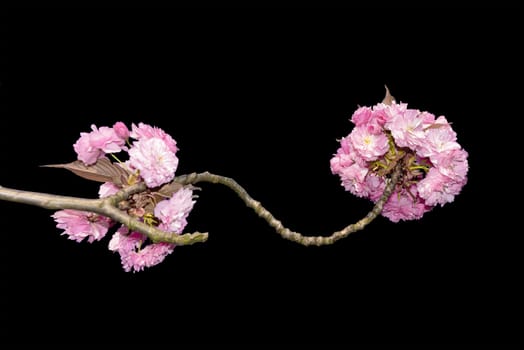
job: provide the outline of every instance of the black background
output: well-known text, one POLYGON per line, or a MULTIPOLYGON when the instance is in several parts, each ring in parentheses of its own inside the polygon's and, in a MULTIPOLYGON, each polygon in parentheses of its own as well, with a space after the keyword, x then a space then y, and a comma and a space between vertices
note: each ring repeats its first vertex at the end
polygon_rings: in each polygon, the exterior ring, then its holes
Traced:
POLYGON ((186 231, 210 231, 209 242, 178 248, 160 265, 135 274, 123 272, 118 256, 107 250, 108 237, 100 242, 78 244, 61 235, 47 210, 1 201, 4 335, 19 341, 208 342, 218 341, 388 343, 502 343, 518 341, 519 245, 521 205, 514 203, 521 194, 521 147, 516 145, 522 125, 519 14, 515 10, 289 9, 191 9, 121 10, 11 10, 4 13, 1 93, 0 184, 6 187, 96 198, 98 185, 81 179, 64 170, 38 168, 42 164, 74 161, 73 142, 94 123, 99 126, 142 121, 162 128, 176 139, 180 148, 178 174, 206 170, 234 178, 290 228, 308 234, 327 234, 361 218, 372 205, 345 192, 328 166, 340 138, 351 132, 349 118, 358 105, 372 105, 382 100, 386 83, 398 100, 448 118, 470 156, 469 182, 453 203, 435 209, 419 221, 394 224, 381 217, 364 230, 328 247, 303 247, 281 239, 228 189, 204 183, 186 231))

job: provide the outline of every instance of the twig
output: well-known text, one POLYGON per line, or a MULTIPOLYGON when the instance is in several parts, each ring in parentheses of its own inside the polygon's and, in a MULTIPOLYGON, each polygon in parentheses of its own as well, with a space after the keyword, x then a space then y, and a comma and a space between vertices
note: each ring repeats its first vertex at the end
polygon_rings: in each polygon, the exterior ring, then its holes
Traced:
POLYGON ((131 195, 145 190, 145 184, 138 184, 126 188, 112 196, 100 199, 89 199, 26 191, 12 189, 0 186, 0 200, 4 200, 19 203, 27 204, 53 210, 66 209, 72 209, 96 213, 110 218, 130 228, 130 230, 141 232, 146 235, 155 242, 165 242, 174 243, 178 245, 188 245, 206 241, 208 237, 208 233, 203 233, 197 232, 190 234, 188 233, 179 235, 163 231, 139 221, 129 215, 125 212, 117 208, 118 203, 131 195))
POLYGON ((366 216, 357 222, 349 225, 343 229, 335 232, 328 236, 305 236, 300 233, 292 231, 287 228, 257 201, 252 198, 243 187, 239 185, 236 181, 230 178, 206 172, 202 173, 195 173, 179 176, 173 180, 183 185, 190 184, 195 184, 199 182, 205 182, 221 184, 233 190, 244 202, 249 207, 253 209, 258 216, 262 218, 284 238, 306 246, 314 245, 316 246, 329 245, 357 231, 361 230, 377 217, 381 212, 384 205, 391 195, 399 179, 401 171, 400 163, 395 169, 390 178, 382 195, 373 208, 366 216))
MULTIPOLYGON (((137 220, 118 208, 118 203, 132 195, 146 190, 145 184, 140 183, 128 187, 111 196, 100 199, 89 199, 18 190, 0 186, 0 200, 27 204, 49 209, 73 209, 96 213, 110 218, 126 226, 131 230, 140 232, 146 235, 155 242, 167 242, 179 245, 189 245, 194 243, 207 241, 208 233, 197 232, 178 235, 160 230, 137 220)), ((399 179, 401 171, 400 163, 395 169, 382 195, 373 208, 366 216, 357 222, 333 233, 329 236, 305 236, 287 228, 257 201, 252 198, 243 187, 231 178, 218 175, 207 172, 189 174, 176 177, 173 181, 185 185, 206 182, 224 185, 232 190, 251 208, 284 238, 306 246, 314 245, 319 246, 332 244, 354 232, 361 230, 377 217, 381 212, 385 203, 391 195, 399 179)))

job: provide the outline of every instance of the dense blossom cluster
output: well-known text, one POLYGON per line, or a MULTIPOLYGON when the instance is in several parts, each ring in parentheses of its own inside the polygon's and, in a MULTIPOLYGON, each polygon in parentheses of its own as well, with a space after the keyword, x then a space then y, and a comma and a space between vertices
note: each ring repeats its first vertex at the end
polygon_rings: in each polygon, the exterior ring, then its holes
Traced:
POLYGON ((349 135, 340 140, 340 148, 331 160, 331 169, 333 173, 339 175, 344 188, 359 197, 370 198, 374 203, 380 198, 385 188, 387 180, 391 175, 395 167, 400 164, 402 168, 401 178, 393 194, 384 205, 382 215, 393 221, 419 219, 426 212, 436 206, 451 202, 467 182, 468 162, 468 154, 457 142, 456 134, 444 116, 436 118, 432 113, 407 108, 407 104, 402 103, 398 104, 394 101, 390 104, 380 103, 372 107, 359 107, 350 120, 356 125, 349 135))
MULTIPOLYGON (((112 127, 103 126, 98 128, 94 125, 91 126, 92 132, 83 133, 73 146, 78 158, 85 166, 92 166, 109 154, 118 159, 115 154, 127 151, 128 160, 116 162, 131 174, 125 183, 119 184, 107 182, 100 185, 99 196, 103 198, 115 194, 124 187, 140 181, 144 182, 148 188, 147 192, 133 195, 125 204, 122 210, 148 224, 158 226, 159 229, 176 234, 181 234, 187 224, 187 218, 195 203, 192 189, 188 187, 178 189, 167 198, 158 192, 159 187, 173 180, 178 164, 177 154, 178 149, 175 140, 161 129, 142 123, 132 124, 131 131, 123 122, 118 122, 112 127)), ((126 226, 120 226, 113 235, 108 246, 110 250, 119 253, 124 271, 139 271, 159 263, 174 250, 175 244, 148 242, 147 236, 138 232, 130 232, 126 226)), ((63 234, 68 235, 69 239, 79 242, 85 239, 89 242, 102 239, 114 224, 110 219, 94 213, 68 209, 57 211, 53 216, 59 228, 64 230, 63 234)))

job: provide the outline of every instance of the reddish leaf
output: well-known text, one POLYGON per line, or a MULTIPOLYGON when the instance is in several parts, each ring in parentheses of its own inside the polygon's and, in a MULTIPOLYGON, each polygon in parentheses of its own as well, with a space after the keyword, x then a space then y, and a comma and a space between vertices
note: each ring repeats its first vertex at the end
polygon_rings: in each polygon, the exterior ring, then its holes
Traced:
POLYGON ((176 192, 183 188, 187 188, 193 190, 200 190, 200 188, 192 185, 183 185, 177 182, 173 181, 166 184, 161 187, 157 190, 149 193, 149 198, 154 199, 143 208, 147 211, 146 212, 154 213, 154 208, 158 202, 171 198, 176 192))
POLYGON ((157 192, 166 197, 169 198, 176 192, 182 188, 185 187, 181 184, 173 181, 162 186, 157 192))
POLYGON ((87 166, 78 160, 67 164, 58 164, 44 165, 41 167, 62 168, 66 169, 83 178, 94 181, 101 182, 112 182, 118 185, 125 184, 131 172, 130 172, 117 164, 113 163, 107 158, 101 158, 94 164, 87 166))
POLYGON ((386 92, 385 96, 382 102, 383 103, 387 105, 391 105, 395 100, 395 98, 391 95, 389 90, 387 86, 385 86, 386 92))

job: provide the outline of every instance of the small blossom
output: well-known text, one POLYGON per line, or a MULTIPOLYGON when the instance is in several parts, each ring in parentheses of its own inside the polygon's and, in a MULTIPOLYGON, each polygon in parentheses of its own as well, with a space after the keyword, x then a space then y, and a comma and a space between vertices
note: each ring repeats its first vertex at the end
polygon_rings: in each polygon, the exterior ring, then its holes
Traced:
POLYGON ((104 198, 115 194, 121 189, 115 184, 110 182, 106 182, 101 185, 98 193, 100 198, 104 198))
POLYGON ((341 168, 345 168, 350 166, 355 163, 357 163, 362 167, 367 167, 367 161, 361 157, 352 144, 350 134, 340 140, 341 147, 337 151, 334 157, 332 164, 332 172, 335 174, 340 172, 341 168))
POLYGON ((455 133, 444 117, 439 117, 432 125, 426 128, 424 137, 424 141, 418 148, 418 153, 422 156, 431 158, 443 152, 460 149, 461 147, 456 141, 457 138, 455 133))
MULTIPOLYGON (((147 236, 138 232, 129 232, 129 228, 125 226, 121 226, 113 236, 109 243, 108 248, 112 251, 118 252, 121 258, 122 265, 125 271, 140 271, 147 267, 153 266, 163 261, 167 255, 173 252, 175 244, 162 242, 145 244, 148 240, 147 236)), ((154 209, 154 214, 156 218, 160 220, 158 228, 176 234, 181 234, 187 223, 187 217, 192 209, 195 202, 190 188, 185 187, 174 193, 170 199, 164 200, 159 202, 154 209)))
POLYGON ((125 139, 119 137, 113 128, 105 127, 105 126, 98 128, 93 124, 91 127, 92 131, 88 133, 81 132, 81 136, 73 146, 79 159, 87 165, 91 165, 101 158, 107 153, 116 153, 125 149, 125 139))
POLYGON ((385 134, 382 133, 378 134, 373 134, 369 132, 366 128, 360 127, 356 127, 349 136, 349 137, 354 149, 357 151, 361 158, 366 161, 370 161, 375 160, 379 157, 384 155, 388 150, 388 140, 385 134))
POLYGON ((467 157, 468 159, 468 154, 465 150, 461 149, 454 149, 439 153, 431 157, 431 161, 437 168, 441 174, 446 176, 451 179, 458 182, 463 181, 466 177, 469 167, 467 157))
POLYGON ((140 271, 147 267, 151 267, 156 265, 162 262, 167 256, 173 252, 175 245, 170 243, 160 242, 162 243, 155 243, 147 245, 146 247, 137 251, 132 251, 128 254, 122 254, 122 263, 125 271, 128 272, 132 270, 136 271, 140 271))
POLYGON ((386 122, 385 127, 386 129, 390 130, 396 144, 400 147, 406 147, 413 148, 421 144, 424 137, 424 116, 417 110, 408 109, 403 113, 392 113, 391 119, 386 122))
POLYGON ((387 117, 386 113, 384 108, 389 106, 382 104, 378 104, 372 108, 366 107, 360 107, 355 113, 351 119, 357 127, 361 127, 366 129, 369 133, 374 134, 378 134, 382 133, 387 117))
POLYGON ((353 114, 351 120, 357 127, 360 126, 366 126, 369 124, 372 117, 373 113, 372 109, 369 107, 359 107, 353 114))
POLYGON ((108 246, 109 250, 117 252, 120 251, 130 251, 140 246, 145 239, 144 235, 138 232, 129 233, 129 228, 122 225, 118 229, 112 237, 110 241, 108 246))
POLYGON ((409 191, 405 190, 400 193, 394 193, 385 204, 382 213, 382 215, 388 218, 393 222, 397 222, 401 220, 409 220, 420 219, 423 215, 426 212, 430 209, 418 195, 416 186, 412 186, 409 191))
POLYGON ((344 168, 348 167, 354 163, 351 156, 346 154, 341 154, 337 153, 330 161, 330 167, 333 174, 340 174, 340 173, 344 168))
MULTIPOLYGON (((435 115, 425 111, 424 111, 420 113, 419 117, 422 121, 422 125, 425 130, 435 124, 435 115)), ((439 118, 444 118, 443 116, 439 118)))
POLYGON ((91 144, 90 134, 88 133, 82 132, 80 137, 73 146, 74 149, 77 154, 77 158, 85 164, 88 165, 94 164, 97 160, 105 156, 105 153, 100 149, 93 147, 91 144))
POLYGON ((57 228, 65 230, 62 234, 65 234, 69 236, 68 238, 75 241, 80 242, 87 237, 89 243, 92 243, 93 241, 103 239, 112 223, 111 219, 97 214, 88 212, 67 209, 55 212, 52 216, 57 224, 57 228))
POLYGON ((96 125, 91 125, 93 131, 90 134, 90 142, 93 148, 97 148, 101 150, 106 153, 116 153, 121 151, 125 145, 125 140, 118 135, 113 128, 108 127, 104 126, 97 129, 96 125))
POLYGON ((129 138, 130 134, 130 132, 126 125, 122 122, 118 121, 120 122, 116 122, 113 126, 113 128, 118 137, 122 139, 122 140, 126 140, 129 138))
POLYGON ((466 181, 466 179, 459 181, 455 181, 444 175, 436 168, 432 168, 423 180, 422 180, 417 184, 417 188, 420 195, 425 201, 426 204, 430 206, 434 206, 438 204, 443 205, 449 202, 453 202, 455 196, 459 193, 466 181))
POLYGON ((109 244, 109 249, 118 252, 121 258, 121 262, 124 269, 127 272, 134 271, 132 272, 142 271, 145 267, 149 267, 157 265, 165 259, 165 257, 173 252, 175 245, 170 243, 152 243, 142 248, 142 246, 147 239, 146 236, 138 232, 134 232, 130 233, 127 227, 122 226, 113 236, 109 244))
POLYGON ((132 126, 132 130, 130 136, 138 140, 143 140, 153 138, 159 138, 163 140, 171 152, 176 153, 178 149, 176 142, 172 137, 163 130, 157 127, 154 127, 147 124, 141 123, 137 126, 133 123, 132 126))
POLYGON ((190 212, 193 208, 195 202, 192 197, 193 193, 191 189, 187 188, 182 188, 173 194, 170 199, 161 201, 157 204, 154 210, 154 215, 161 220, 159 228, 165 231, 181 234, 187 223, 187 218, 190 212))
POLYGON ((154 137, 154 138, 145 139, 134 142, 133 146, 128 152, 130 157, 129 164, 131 168, 139 170, 141 176, 148 187, 157 187, 170 181, 174 178, 176 169, 178 165, 178 159, 173 151, 171 151, 165 141, 162 139, 154 137))
POLYGON ((355 164, 343 169, 340 174, 340 175, 344 188, 359 197, 366 197, 368 193, 367 191, 367 187, 364 182, 365 178, 368 173, 368 169, 360 166, 357 162, 355 164))
POLYGON ((369 199, 375 202, 381 197, 385 189, 386 184, 383 178, 376 175, 370 172, 365 179, 365 184, 364 188, 367 188, 364 192, 368 194, 369 199))

